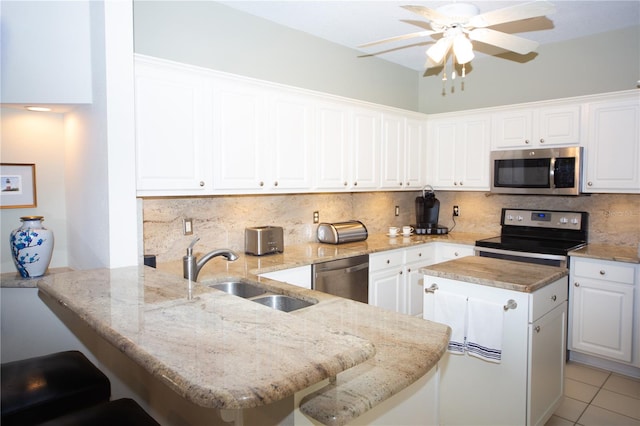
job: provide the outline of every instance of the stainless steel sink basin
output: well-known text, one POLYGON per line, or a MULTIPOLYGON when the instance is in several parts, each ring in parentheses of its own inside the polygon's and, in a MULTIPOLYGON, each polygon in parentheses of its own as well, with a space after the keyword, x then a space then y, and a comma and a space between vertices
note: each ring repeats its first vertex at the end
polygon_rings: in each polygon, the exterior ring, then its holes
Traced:
POLYGON ((251 300, 264 305, 280 311, 289 312, 308 307, 313 305, 313 303, 307 301, 292 297, 284 295, 276 294, 278 295, 270 295, 256 298, 251 300))
POLYGON ((210 287, 223 291, 230 294, 238 296, 244 298, 250 298, 262 295, 267 293, 267 290, 261 287, 246 282, 236 281, 230 281, 217 284, 210 285, 210 287))

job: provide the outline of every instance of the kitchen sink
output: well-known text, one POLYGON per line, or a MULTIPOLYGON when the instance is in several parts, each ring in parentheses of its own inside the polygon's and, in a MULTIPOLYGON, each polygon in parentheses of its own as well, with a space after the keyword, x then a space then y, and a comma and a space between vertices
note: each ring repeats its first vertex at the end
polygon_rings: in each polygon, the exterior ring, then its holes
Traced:
POLYGON ((314 303, 288 296, 279 294, 277 295, 270 295, 253 299, 251 300, 253 301, 280 311, 289 312, 308 307, 313 305, 314 303))
POLYGON ((267 293, 267 290, 259 286, 245 282, 237 281, 230 281, 217 284, 210 285, 210 287, 223 291, 230 294, 244 298, 250 298, 262 295, 267 293))

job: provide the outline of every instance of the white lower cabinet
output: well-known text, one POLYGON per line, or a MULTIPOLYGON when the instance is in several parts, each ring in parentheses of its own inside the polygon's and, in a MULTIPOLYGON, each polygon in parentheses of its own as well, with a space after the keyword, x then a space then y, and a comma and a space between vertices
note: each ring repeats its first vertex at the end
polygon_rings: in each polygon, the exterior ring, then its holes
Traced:
POLYGON ((637 286, 639 266, 635 264, 594 259, 571 257, 570 304, 569 350, 608 359, 613 361, 640 367, 640 358, 639 341, 640 323, 638 312, 640 305, 637 286))
POLYGON ((423 275, 418 272, 420 268, 434 263, 436 254, 437 246, 431 243, 403 249, 392 250, 371 254, 369 260, 369 304, 402 313, 415 316, 421 316, 423 307, 423 275))
MULTIPOLYGON (((502 357, 500 363, 489 362, 466 354, 460 355, 447 352, 440 361, 440 416, 442 425, 544 425, 562 401, 567 317, 567 277, 560 279, 533 293, 525 293, 426 275, 425 280, 425 290, 436 283, 438 290, 503 305, 512 299, 518 306, 504 311, 502 346, 502 357)), ((425 291, 424 306, 424 319, 434 320, 435 293, 425 291)))

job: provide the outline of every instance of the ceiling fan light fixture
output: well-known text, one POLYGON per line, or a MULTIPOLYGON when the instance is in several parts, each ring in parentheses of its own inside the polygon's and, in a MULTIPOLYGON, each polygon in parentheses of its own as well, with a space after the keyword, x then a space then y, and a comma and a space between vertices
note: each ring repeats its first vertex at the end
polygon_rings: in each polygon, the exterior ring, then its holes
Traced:
POLYGON ((453 38, 445 36, 436 42, 437 43, 427 50, 427 56, 436 64, 442 63, 451 47, 453 43, 453 38))
POLYGON ((453 42, 453 49, 456 59, 459 64, 465 64, 469 62, 474 58, 473 47, 471 41, 467 38, 465 34, 458 34, 455 38, 453 42))

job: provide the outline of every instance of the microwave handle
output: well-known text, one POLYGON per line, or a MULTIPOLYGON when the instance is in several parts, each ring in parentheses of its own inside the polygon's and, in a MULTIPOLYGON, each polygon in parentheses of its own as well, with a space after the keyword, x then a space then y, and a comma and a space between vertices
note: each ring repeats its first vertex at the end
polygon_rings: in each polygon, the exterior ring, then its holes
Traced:
POLYGON ((555 188, 556 188, 555 176, 555 172, 556 166, 555 167, 556 159, 556 158, 552 156, 550 161, 549 176, 550 188, 554 189, 555 188))

